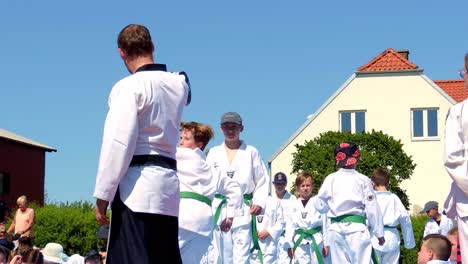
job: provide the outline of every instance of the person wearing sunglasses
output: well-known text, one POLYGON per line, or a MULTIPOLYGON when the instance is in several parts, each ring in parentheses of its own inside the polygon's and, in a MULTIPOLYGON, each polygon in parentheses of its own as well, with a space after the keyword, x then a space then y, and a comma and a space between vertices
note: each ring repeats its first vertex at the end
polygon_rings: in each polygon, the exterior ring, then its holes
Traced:
MULTIPOLYGON (((445 202, 445 208, 448 216, 452 218, 458 217, 458 224, 461 253, 463 263, 468 263, 468 157, 468 101, 465 99, 464 101, 454 105, 450 109, 446 118, 445 131, 445 146, 444 161, 445 167, 448 173, 453 180, 450 192, 445 202)), ((460 77, 463 77, 465 89, 468 89, 468 78, 467 74, 468 68, 468 52, 464 59, 464 67, 460 72, 460 77)))

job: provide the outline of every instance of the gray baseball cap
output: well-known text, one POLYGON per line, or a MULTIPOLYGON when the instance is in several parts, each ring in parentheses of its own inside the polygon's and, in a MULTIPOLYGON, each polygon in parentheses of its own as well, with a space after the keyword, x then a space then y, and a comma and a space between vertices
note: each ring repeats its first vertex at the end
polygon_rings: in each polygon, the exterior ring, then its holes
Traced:
POLYGON ((426 203, 422 211, 420 211, 421 215, 422 213, 426 213, 430 210, 436 208, 438 208, 438 203, 435 201, 430 201, 426 203))
POLYGON ((225 123, 234 123, 240 125, 242 125, 242 121, 241 117, 238 113, 234 112, 228 112, 224 114, 223 113, 221 120, 221 125, 225 123))

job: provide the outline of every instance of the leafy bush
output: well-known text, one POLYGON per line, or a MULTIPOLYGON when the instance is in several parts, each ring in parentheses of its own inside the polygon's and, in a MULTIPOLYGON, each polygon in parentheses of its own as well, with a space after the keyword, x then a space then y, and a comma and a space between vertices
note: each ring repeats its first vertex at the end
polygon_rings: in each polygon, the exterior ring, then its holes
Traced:
POLYGON ((296 145, 297 152, 293 153, 293 173, 304 171, 311 172, 314 176, 314 188, 313 192, 317 193, 318 189, 327 175, 335 171, 334 162, 334 148, 339 142, 349 141, 357 144, 363 161, 358 166, 357 170, 361 173, 368 176, 372 175, 373 170, 379 167, 387 169, 390 175, 390 182, 389 189, 399 197, 407 209, 409 205, 409 199, 405 191, 400 188, 400 183, 404 180, 409 179, 416 166, 411 159, 403 150, 401 141, 394 138, 381 132, 372 130, 371 132, 358 133, 354 134, 347 132, 337 132, 331 131, 323 133, 312 140, 306 142, 302 145, 296 145))
POLYGON ((43 248, 48 242, 55 242, 61 244, 64 248, 66 254, 70 255, 75 254, 79 254, 83 255, 90 250, 100 248, 102 243, 95 235, 99 225, 95 219, 93 205, 88 202, 75 202, 73 203, 47 204, 42 208, 32 205, 35 211, 36 217, 34 227, 34 241, 37 246, 43 248))

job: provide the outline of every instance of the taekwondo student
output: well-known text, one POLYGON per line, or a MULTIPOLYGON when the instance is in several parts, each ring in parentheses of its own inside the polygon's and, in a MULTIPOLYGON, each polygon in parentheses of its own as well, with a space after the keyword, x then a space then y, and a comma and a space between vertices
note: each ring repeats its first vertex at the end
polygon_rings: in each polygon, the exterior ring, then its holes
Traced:
POLYGON ((391 264, 398 264, 400 255, 400 236, 397 227, 400 226, 403 234, 404 246, 407 250, 415 247, 415 242, 411 219, 406 209, 397 195, 387 190, 389 183, 389 174, 385 169, 379 168, 374 171, 371 179, 375 190, 377 202, 381 210, 383 216, 385 245, 379 245, 377 237, 372 237, 372 243, 380 263, 391 264))
POLYGON ((324 234, 327 228, 327 222, 326 215, 321 215, 314 207, 314 202, 317 197, 312 197, 313 183, 313 178, 311 174, 303 172, 297 176, 295 184, 298 197, 294 202, 289 213, 291 221, 287 222, 285 237, 286 239, 284 246, 287 250, 290 258, 290 263, 293 262, 298 264, 317 263, 328 263, 328 248, 324 246, 324 234))
POLYGON ((426 213, 429 218, 425 224, 423 236, 424 237, 430 234, 441 234, 447 236, 448 232, 452 229, 454 225, 452 220, 443 214, 439 213, 438 204, 436 201, 430 201, 425 204, 424 209, 419 212, 422 213, 426 213))
MULTIPOLYGON (((273 183, 275 190, 275 194, 271 195, 279 201, 282 209, 285 223, 291 222, 291 217, 292 207, 296 200, 297 200, 296 196, 292 195, 286 190, 287 182, 287 176, 283 172, 279 172, 274 175, 273 183)), ((277 247, 278 251, 278 255, 277 264, 290 264, 290 259, 288 255, 287 249, 284 248, 284 244, 286 243, 285 232, 284 228, 282 234, 279 238, 277 247)))
POLYGON ((270 196, 265 207, 262 211, 256 218, 256 228, 258 232, 258 241, 260 249, 252 252, 251 259, 251 263, 269 264, 278 263, 277 259, 278 255, 278 242, 285 228, 285 223, 283 209, 281 206, 280 200, 275 197, 270 196))
POLYGON ((106 119, 94 194, 96 199, 95 214, 99 224, 109 224, 106 211, 110 201, 112 211, 110 235, 106 260, 108 264, 121 263, 181 263, 178 241, 179 185, 176 173, 176 163, 175 156, 183 107, 190 102, 190 90, 188 78, 185 74, 166 72, 165 64, 154 64, 153 56, 154 46, 148 29, 144 26, 131 24, 124 28, 120 33, 117 40, 119 53, 131 75, 117 82, 112 89, 108 100, 109 110, 106 119))
MULTIPOLYGON (((468 263, 468 158, 468 101, 466 98, 464 101, 452 106, 449 111, 446 119, 445 128, 445 153, 444 155, 445 167, 453 182, 448 196, 445 203, 445 207, 447 210, 447 215, 452 218, 458 217, 458 221, 459 236, 462 259, 462 263, 468 263)), ((464 81, 465 89, 468 89, 468 52, 464 58, 464 68, 459 72, 464 81)))
POLYGON ((383 221, 381 213, 377 203, 370 179, 366 176, 356 171, 357 162, 361 160, 357 146, 353 143, 347 142, 339 143, 335 148, 335 167, 339 170, 326 177, 318 193, 315 205, 316 209, 321 212, 327 214, 331 221, 328 231, 327 238, 327 243, 330 247, 331 263, 338 263, 342 264, 347 263, 354 264, 361 263, 369 264, 371 260, 372 247, 370 234, 366 222, 366 217, 373 233, 379 240, 379 246, 385 243, 383 228, 383 221))
MULTIPOLYGON (((221 145, 211 148, 207 157, 207 162, 215 169, 220 171, 222 175, 226 175, 239 183, 244 200, 242 209, 244 215, 234 218, 231 230, 228 232, 214 232, 214 244, 218 249, 220 263, 227 264, 233 263, 238 264, 250 263, 250 249, 251 242, 256 240, 257 232, 251 228, 256 215, 260 214, 262 209, 265 208, 268 195, 268 188, 269 176, 267 170, 257 149, 252 146, 247 144, 239 138, 244 127, 239 113, 229 112, 224 114, 221 119, 221 127, 224 137, 224 141, 221 145)), ((221 209, 221 214, 224 215, 225 211, 223 207, 216 207, 224 198, 217 196, 221 198, 213 201, 216 210, 221 209)), ((253 246, 255 250, 259 250, 259 246, 254 244, 253 246)))
POLYGON ((183 264, 198 264, 200 263, 210 244, 214 225, 214 220, 211 208, 211 203, 216 193, 220 193, 226 197, 226 214, 228 218, 224 220, 222 224, 223 230, 229 231, 234 216, 238 215, 242 205, 239 184, 228 177, 214 172, 205 160, 206 157, 203 151, 214 134, 212 128, 206 125, 195 122, 181 123, 181 134, 176 156, 178 167, 177 173, 180 183, 181 196, 179 218, 179 243, 183 264))

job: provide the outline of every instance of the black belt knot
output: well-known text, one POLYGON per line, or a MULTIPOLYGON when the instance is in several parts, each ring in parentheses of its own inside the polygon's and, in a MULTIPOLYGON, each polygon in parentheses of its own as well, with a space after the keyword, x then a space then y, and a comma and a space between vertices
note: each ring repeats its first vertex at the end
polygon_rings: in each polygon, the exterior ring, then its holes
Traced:
POLYGON ((177 164, 176 160, 171 158, 160 155, 134 155, 132 159, 130 165, 130 167, 135 166, 152 166, 150 165, 162 167, 168 169, 177 170, 177 164))

